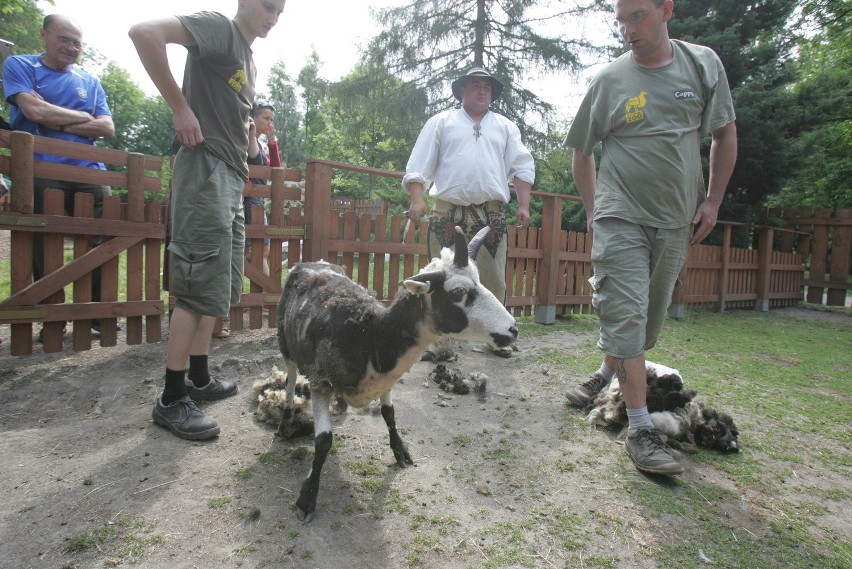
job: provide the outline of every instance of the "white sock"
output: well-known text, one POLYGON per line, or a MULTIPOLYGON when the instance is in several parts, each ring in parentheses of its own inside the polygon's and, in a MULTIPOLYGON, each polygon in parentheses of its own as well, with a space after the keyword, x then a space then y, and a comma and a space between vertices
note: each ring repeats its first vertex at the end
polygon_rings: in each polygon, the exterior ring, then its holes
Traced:
POLYGON ((606 379, 611 381, 615 375, 615 371, 608 368, 604 360, 599 369, 596 373, 600 375, 606 379))
POLYGON ((636 409, 627 409, 628 423, 628 437, 635 436, 641 428, 652 430, 655 428, 649 414, 647 406, 636 409))

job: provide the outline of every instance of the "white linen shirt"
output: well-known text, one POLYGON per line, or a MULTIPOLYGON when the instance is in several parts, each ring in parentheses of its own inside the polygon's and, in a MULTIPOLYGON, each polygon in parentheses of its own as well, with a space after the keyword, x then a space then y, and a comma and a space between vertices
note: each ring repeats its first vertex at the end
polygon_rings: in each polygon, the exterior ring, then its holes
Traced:
POLYGON ((432 197, 459 205, 481 204, 488 201, 497 200, 507 204, 510 198, 508 184, 516 177, 532 185, 536 176, 533 157, 522 141, 518 127, 507 118, 489 110, 480 122, 479 137, 475 136, 475 122, 462 108, 444 111, 433 116, 426 123, 420 133, 408 161, 402 184, 405 192, 409 193, 408 183, 420 181, 432 197))

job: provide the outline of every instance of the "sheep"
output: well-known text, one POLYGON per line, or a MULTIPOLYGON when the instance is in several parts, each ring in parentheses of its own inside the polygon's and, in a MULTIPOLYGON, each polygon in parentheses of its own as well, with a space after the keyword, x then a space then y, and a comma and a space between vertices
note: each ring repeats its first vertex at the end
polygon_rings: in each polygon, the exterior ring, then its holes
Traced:
MULTIPOLYGON (((646 363, 647 379, 647 404, 654 426, 666 437, 668 446, 695 453, 699 448, 713 449, 726 453, 739 453, 738 430, 731 417, 699 402, 692 401, 697 393, 693 390, 684 389, 683 380, 678 370, 650 361, 646 363)), ((612 429, 624 429, 628 423, 625 405, 618 382, 614 381, 585 407, 587 423, 597 426, 612 429)))
POLYGON ((341 267, 324 262, 300 263, 289 272, 278 306, 278 340, 287 371, 287 397, 277 436, 289 439, 293 434, 293 402, 297 375, 301 371, 309 380, 314 418, 315 451, 312 465, 295 504, 299 520, 310 522, 315 514, 320 475, 332 442, 329 401, 338 396, 355 408, 363 408, 377 398, 381 403, 381 413, 389 432, 390 446, 398 466, 402 468, 415 463, 397 431, 391 390, 402 375, 408 371, 430 344, 445 335, 476 341, 486 341, 504 348, 516 340, 518 332, 515 320, 498 299, 480 283, 476 265, 471 263, 490 228, 485 226, 467 245, 461 229, 456 227, 455 250, 445 249, 418 274, 404 280, 403 287, 390 306, 386 307, 366 290, 349 279, 341 267))

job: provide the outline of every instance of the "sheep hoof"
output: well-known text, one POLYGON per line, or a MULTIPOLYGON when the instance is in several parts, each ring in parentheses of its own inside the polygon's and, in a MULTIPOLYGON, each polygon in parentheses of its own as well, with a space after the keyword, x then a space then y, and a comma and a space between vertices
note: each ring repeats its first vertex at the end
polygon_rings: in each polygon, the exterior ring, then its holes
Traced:
POLYGON ((401 468, 405 468, 409 465, 414 465, 413 459, 411 457, 407 449, 403 446, 404 447, 392 449, 396 460, 397 465, 401 468))
POLYGON ((315 513, 314 511, 307 513, 302 510, 302 509, 297 507, 296 512, 298 519, 302 522, 306 524, 310 523, 314 520, 315 513))

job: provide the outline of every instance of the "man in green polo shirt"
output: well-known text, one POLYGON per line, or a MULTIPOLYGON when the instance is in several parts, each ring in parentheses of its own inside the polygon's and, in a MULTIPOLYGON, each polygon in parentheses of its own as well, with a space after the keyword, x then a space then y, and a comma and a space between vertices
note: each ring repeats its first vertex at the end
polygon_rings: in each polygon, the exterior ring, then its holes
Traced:
POLYGON ((724 68, 716 53, 706 47, 669 39, 667 24, 675 9, 673 0, 616 0, 614 20, 630 50, 599 72, 592 82, 565 141, 573 150, 573 175, 582 198, 593 239, 593 305, 600 319, 599 346, 606 355, 600 369, 587 381, 566 391, 570 404, 583 407, 617 376, 630 419, 625 450, 640 471, 668 475, 682 473, 682 465, 672 457, 651 421, 646 402, 645 351, 654 346, 663 325, 677 277, 686 260, 689 245, 700 243, 715 226, 719 209, 736 160, 737 145, 734 110, 724 68), (708 132, 712 135, 709 182, 705 191, 700 153, 701 135, 708 132), (596 173, 593 151, 602 142, 600 170, 596 173))

